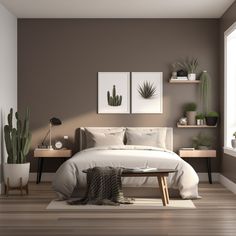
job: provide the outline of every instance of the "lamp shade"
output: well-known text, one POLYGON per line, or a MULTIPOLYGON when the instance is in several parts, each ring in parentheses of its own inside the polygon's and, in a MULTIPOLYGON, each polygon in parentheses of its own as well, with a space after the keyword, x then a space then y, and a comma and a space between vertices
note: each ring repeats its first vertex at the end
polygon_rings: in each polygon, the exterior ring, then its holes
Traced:
POLYGON ((52 126, 57 126, 62 124, 61 120, 57 118, 54 117, 50 119, 50 122, 52 126))

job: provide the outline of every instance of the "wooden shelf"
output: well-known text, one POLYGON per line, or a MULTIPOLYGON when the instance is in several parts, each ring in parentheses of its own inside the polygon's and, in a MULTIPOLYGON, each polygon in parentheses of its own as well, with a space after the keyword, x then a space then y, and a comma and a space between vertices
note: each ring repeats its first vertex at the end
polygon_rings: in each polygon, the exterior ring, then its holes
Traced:
POLYGON ((179 156, 185 158, 215 158, 216 156, 216 150, 184 150, 180 149, 179 152, 179 156))
POLYGON ((177 122, 177 127, 180 128, 216 128, 217 126, 218 125, 214 126, 202 125, 181 125, 178 123, 177 122))
POLYGON ((170 78, 169 83, 184 84, 199 84, 200 82, 200 80, 181 80, 175 79, 171 79, 170 78))

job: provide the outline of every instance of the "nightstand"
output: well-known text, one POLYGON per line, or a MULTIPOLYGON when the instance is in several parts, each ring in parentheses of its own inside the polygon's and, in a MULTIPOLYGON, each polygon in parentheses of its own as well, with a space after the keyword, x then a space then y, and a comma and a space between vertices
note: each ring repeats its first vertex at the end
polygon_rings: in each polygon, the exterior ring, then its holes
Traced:
POLYGON ((211 158, 216 158, 216 150, 186 150, 180 149, 179 152, 179 156, 183 158, 206 158, 207 164, 207 168, 209 183, 212 184, 211 167, 211 158))
POLYGON ((34 152, 34 157, 37 158, 38 158, 37 178, 36 182, 37 184, 40 183, 41 179, 42 172, 43 168, 44 159, 47 158, 70 158, 72 155, 72 150, 66 149, 57 150, 43 149, 35 149, 34 152))

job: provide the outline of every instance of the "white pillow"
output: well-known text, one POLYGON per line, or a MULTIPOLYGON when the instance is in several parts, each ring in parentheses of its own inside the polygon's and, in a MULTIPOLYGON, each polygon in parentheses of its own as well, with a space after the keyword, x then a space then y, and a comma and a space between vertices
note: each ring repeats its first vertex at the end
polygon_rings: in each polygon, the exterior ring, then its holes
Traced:
POLYGON ((127 128, 126 133, 127 145, 136 145, 151 146, 166 149, 166 129, 158 129, 138 128, 127 128))
POLYGON ((125 131, 124 128, 119 128, 111 129, 113 128, 107 129, 100 129, 102 130, 97 129, 93 129, 85 128, 85 129, 87 148, 103 146, 118 145, 124 145, 124 135, 125 131))

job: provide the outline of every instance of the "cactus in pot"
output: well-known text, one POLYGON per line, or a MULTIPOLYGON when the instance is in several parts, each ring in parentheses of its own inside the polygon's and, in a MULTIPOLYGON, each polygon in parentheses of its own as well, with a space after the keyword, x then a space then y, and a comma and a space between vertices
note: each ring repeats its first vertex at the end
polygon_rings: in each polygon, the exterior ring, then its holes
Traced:
POLYGON ((121 95, 117 95, 116 92, 116 87, 117 86, 113 85, 112 94, 112 96, 110 95, 110 91, 107 91, 107 99, 108 105, 113 106, 120 106, 122 103, 122 97, 121 95))
POLYGON ((29 130, 29 109, 27 109, 24 120, 20 119, 18 112, 15 113, 16 124, 14 127, 13 120, 13 109, 11 108, 7 118, 8 120, 8 124, 4 126, 4 136, 7 153, 8 155, 7 160, 7 164, 4 165, 4 176, 5 184, 10 184, 10 187, 19 187, 20 184, 24 185, 28 184, 29 170, 30 163, 27 163, 26 158, 30 148, 31 138, 31 134, 29 130))
POLYGON ((8 125, 4 125, 4 133, 6 148, 8 154, 7 163, 12 164, 16 164, 25 163, 26 161, 26 157, 29 151, 31 139, 31 135, 29 131, 29 109, 27 109, 24 121, 23 120, 23 125, 22 127, 22 122, 19 117, 18 112, 15 113, 16 123, 16 128, 13 127, 13 109, 10 109, 10 113, 8 115, 8 125))

